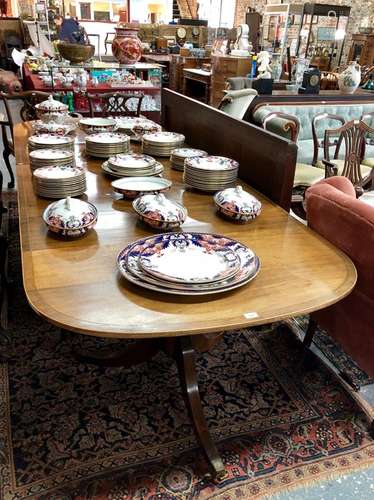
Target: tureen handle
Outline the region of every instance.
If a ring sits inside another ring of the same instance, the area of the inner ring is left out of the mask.
[[[65,205],[66,209],[70,211],[71,207],[70,203],[71,199],[71,197],[69,196],[67,197],[66,197],[65,201]]]
[[[239,186],[236,186],[235,191],[238,196],[241,196],[243,192],[243,189],[241,185],[237,185]]]
[[[161,193],[159,193],[156,195],[156,199],[160,204],[164,204],[166,199],[165,195]]]

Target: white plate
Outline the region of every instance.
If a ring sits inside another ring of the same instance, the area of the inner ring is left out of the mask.
[[[59,160],[63,160],[72,159],[73,155],[72,151],[67,151],[59,149],[37,149],[30,152],[29,155],[31,160],[35,160],[40,161],[47,162],[50,160],[56,161]]]
[[[156,133],[147,134],[143,135],[143,142],[151,145],[155,144],[157,146],[161,146],[164,144],[183,143],[185,139],[184,135],[172,132],[154,132]]]
[[[94,134],[91,135],[86,137],[86,142],[100,144],[105,144],[109,145],[114,144],[124,143],[129,141],[129,137],[128,136],[124,134],[120,134],[109,132],[103,132]]]
[[[208,156],[204,157],[195,157],[186,159],[185,166],[190,167],[197,169],[219,171],[223,171],[236,170],[239,168],[239,164],[234,160],[225,157],[219,156]]]
[[[134,177],[122,178],[111,183],[112,187],[114,191],[130,197],[134,197],[142,193],[155,193],[164,191],[170,188],[172,182],[166,179],[158,177],[148,177]]]

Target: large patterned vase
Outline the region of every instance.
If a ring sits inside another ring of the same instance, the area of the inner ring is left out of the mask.
[[[347,94],[353,94],[360,85],[361,77],[361,70],[360,65],[353,60],[344,71],[339,75],[338,80],[338,85],[341,92]]]
[[[142,51],[141,42],[137,35],[139,30],[133,27],[115,27],[116,35],[113,40],[112,45],[112,51],[115,58],[122,64],[133,64],[139,61],[142,55]]]

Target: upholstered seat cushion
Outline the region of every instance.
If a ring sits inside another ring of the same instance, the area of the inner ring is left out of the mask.
[[[374,168],[374,157],[370,158],[365,158],[362,162],[362,164],[371,168]]]
[[[297,163],[296,166],[294,182],[294,187],[299,186],[310,186],[317,182],[321,180],[326,176],[323,170],[312,166],[307,164]]]
[[[338,160],[331,160],[332,163],[338,167],[338,175],[341,176],[344,168],[344,160],[336,159]],[[372,173],[372,168],[363,164],[361,164],[361,174],[364,179]],[[316,166],[316,168],[323,169],[325,168],[323,164],[319,163]]]

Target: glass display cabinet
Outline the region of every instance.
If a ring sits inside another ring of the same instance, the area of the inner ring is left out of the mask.
[[[310,59],[310,64],[317,67],[323,71],[329,71],[339,66],[341,61],[350,12],[350,7],[348,6],[312,3],[305,3],[303,10],[302,23],[301,23],[296,54],[297,57],[306,58]]]
[[[270,4],[265,6],[262,22],[262,35],[261,44],[262,50],[269,50],[274,54],[278,54],[277,60],[283,65],[286,55],[286,51],[289,47],[291,56],[296,56],[297,47],[303,12],[303,4]]]

